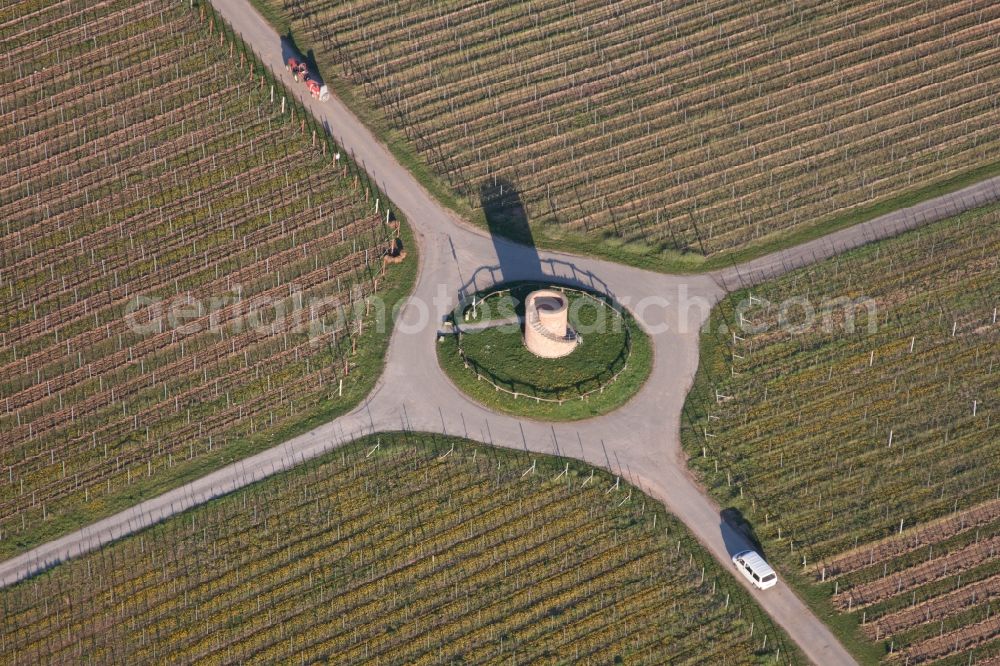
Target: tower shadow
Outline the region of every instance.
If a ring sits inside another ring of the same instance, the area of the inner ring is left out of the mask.
[[[517,187],[509,180],[496,178],[483,182],[479,189],[480,201],[497,259],[496,264],[478,266],[470,275],[461,275],[462,284],[458,289],[458,305],[443,319],[457,321],[470,306],[472,297],[479,292],[487,291],[502,283],[525,282],[539,282],[568,286],[596,292],[615,302],[615,297],[608,284],[588,269],[580,269],[570,258],[552,257],[542,259],[536,247],[530,225],[529,217]],[[523,304],[518,304],[517,315],[523,315]],[[452,245],[452,255],[455,256],[455,249]]]
[[[497,259],[497,264],[478,266],[470,276],[462,276],[462,284],[458,291],[461,310],[468,299],[477,292],[487,290],[498,284],[519,281],[547,282],[596,291],[614,300],[614,295],[607,284],[591,271],[579,269],[571,259],[552,257],[542,259],[537,250],[530,226],[529,217],[517,187],[509,180],[496,178],[483,182],[479,190],[480,200]]]
[[[498,267],[505,279],[542,277],[541,264],[530,227],[528,215],[518,190],[514,184],[505,179],[494,179],[483,182],[480,187],[480,201],[498,260]]]

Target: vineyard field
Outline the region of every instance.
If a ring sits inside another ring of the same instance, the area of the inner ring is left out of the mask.
[[[1000,171],[1000,5],[990,0],[885,3],[874,0],[779,3],[726,0],[696,4],[548,0],[420,2],[416,1],[254,0],[272,16],[284,16],[300,43],[310,44],[362,115],[405,148],[406,158],[469,214],[482,218],[482,192],[499,182],[513,183],[524,201],[536,242],[663,270],[725,265],[730,257],[753,255],[947,190]]]
[[[352,407],[369,391],[381,369],[389,329],[374,326],[369,301],[376,292],[391,305],[407,291],[415,273],[414,262],[385,264],[383,258],[408,231],[363,173],[347,160],[237,38],[203,5],[173,2],[7,3],[0,11],[0,235],[0,556],[10,556],[269,445]]]
[[[398,433],[367,437],[284,473],[256,483],[1,591],[3,611],[0,651],[6,664],[35,663],[39,658],[80,663],[165,661],[313,663],[333,659],[339,663],[587,663],[804,663],[801,656],[739,586],[658,503],[613,476],[580,463],[496,449],[453,438]]]
[[[692,464],[716,496],[741,506],[770,554],[801,592],[838,618],[835,625],[895,663],[976,663],[1000,657],[1000,424],[996,407],[1000,389],[1000,206],[985,207],[845,254],[727,297],[716,309],[703,337],[701,366],[686,407],[683,440]]]

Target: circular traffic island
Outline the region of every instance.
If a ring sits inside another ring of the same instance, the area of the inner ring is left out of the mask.
[[[649,339],[627,311],[596,292],[546,284],[521,282],[502,285],[475,295],[453,319],[450,332],[440,336],[437,344],[439,363],[456,386],[472,398],[494,410],[541,420],[576,420],[608,413],[628,401],[641,387],[649,375],[653,356]]]

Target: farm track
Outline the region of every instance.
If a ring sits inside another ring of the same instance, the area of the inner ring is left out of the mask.
[[[688,474],[679,442],[680,410],[698,364],[698,332],[710,309],[726,290],[758,282],[834,254],[1000,198],[1000,179],[995,179],[765,257],[706,276],[668,276],[560,253],[540,252],[502,240],[491,240],[441,207],[336,98],[322,104],[304,97],[303,104],[333,129],[341,145],[355,154],[411,222],[417,234],[421,252],[421,271],[411,304],[403,309],[400,325],[392,336],[384,375],[366,402],[349,414],[293,439],[0,564],[0,582],[6,586],[52,563],[87,550],[329,450],[348,437],[368,432],[405,428],[464,435],[488,443],[576,457],[625,475],[665,504],[724,566],[729,566],[729,549],[742,538],[719,520],[719,508]],[[620,410],[608,416],[571,424],[553,425],[496,415],[469,401],[448,382],[435,362],[433,328],[417,303],[434,304],[431,324],[452,307],[455,290],[461,285],[469,292],[487,287],[502,274],[504,280],[527,279],[557,280],[608,291],[626,306],[665,296],[673,302],[691,302],[689,308],[650,307],[639,320],[651,333],[657,353],[652,376],[639,395]],[[784,583],[765,593],[754,593],[754,597],[813,661],[823,664],[850,664],[854,660]],[[297,96],[303,92],[284,73],[279,38],[243,0],[218,0],[216,6]],[[420,391],[413,391],[413,377],[421,377]]]

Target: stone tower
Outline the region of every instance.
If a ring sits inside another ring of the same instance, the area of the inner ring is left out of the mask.
[[[541,358],[557,358],[570,354],[580,342],[578,335],[568,326],[568,302],[565,294],[555,290],[544,289],[532,292],[528,295],[525,305],[525,318],[524,339],[527,349]]]

